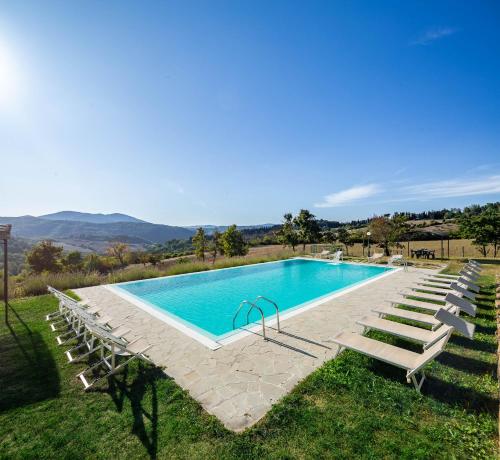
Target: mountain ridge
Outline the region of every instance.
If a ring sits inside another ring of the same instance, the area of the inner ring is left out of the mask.
[[[62,211],[38,216],[36,217],[48,220],[55,220],[74,221],[94,223],[111,223],[126,222],[147,223],[147,222],[129,215],[120,213],[112,213],[108,214],[100,213],[90,213],[74,211]]]
[[[88,250],[94,250],[98,252],[103,252],[110,242],[121,241],[129,244],[137,249],[143,249],[152,244],[164,243],[173,239],[188,239],[195,233],[183,227],[155,224],[143,221],[127,221],[97,223],[74,220],[57,220],[27,215],[18,217],[0,217],[0,223],[9,223],[13,225],[12,236],[29,239],[34,242],[47,239]]]

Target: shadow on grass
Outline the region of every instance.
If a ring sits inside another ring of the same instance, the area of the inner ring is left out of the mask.
[[[498,399],[476,391],[474,389],[463,387],[451,382],[446,382],[431,375],[427,377],[422,389],[422,393],[436,400],[453,406],[457,405],[465,409],[468,413],[473,413],[478,415],[488,413],[496,419],[498,419]]]
[[[465,348],[478,351],[491,353],[495,353],[497,348],[496,344],[477,340],[471,340],[462,336],[454,335],[450,338],[449,343]]]
[[[111,397],[120,413],[123,409],[126,400],[130,401],[133,417],[133,424],[132,431],[139,439],[146,449],[150,458],[157,459],[158,439],[158,398],[157,381],[169,378],[160,368],[147,365],[139,362],[137,373],[131,382],[128,382],[129,378],[129,370],[127,367],[123,373],[109,378],[109,385],[106,391]],[[150,423],[145,423],[146,419]]]
[[[491,375],[496,379],[497,372],[497,368],[496,364],[483,361],[473,358],[462,356],[445,351],[435,359],[440,363],[458,370],[479,375],[487,373]]]
[[[487,412],[497,418],[498,416],[498,400],[487,395],[470,388],[460,386],[455,383],[442,380],[426,372],[426,377],[421,392],[424,395],[451,406],[460,406],[470,413],[477,414],[481,414]],[[370,366],[370,370],[375,374],[403,385],[405,384],[405,373],[399,369],[382,362],[374,361]],[[408,387],[414,392],[413,384],[408,384]]]
[[[1,365],[0,380],[0,412],[55,397],[60,393],[60,376],[53,356],[40,333],[32,331],[13,307],[9,304],[9,321],[4,329],[6,333],[0,335],[0,361]]]

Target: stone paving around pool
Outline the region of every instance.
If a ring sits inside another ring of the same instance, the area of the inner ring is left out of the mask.
[[[402,270],[389,276],[379,279],[281,322],[282,334],[271,328],[267,329],[270,340],[264,341],[261,335],[253,334],[215,350],[210,349],[101,286],[74,290],[86,304],[100,307],[102,312],[113,318],[112,325],[126,324],[132,331],[126,338],[132,339],[136,336],[143,336],[152,346],[147,355],[194,398],[210,413],[219,418],[228,429],[240,431],[252,425],[265,415],[274,403],[293,389],[301,380],[334,356],[337,348],[329,339],[344,329],[361,331],[360,327],[355,325],[356,320],[367,314],[376,306],[384,305],[399,292],[426,274],[435,273],[435,271],[411,268],[406,272]]]

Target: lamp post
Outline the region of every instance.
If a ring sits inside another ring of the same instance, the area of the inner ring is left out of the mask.
[[[11,225],[7,224],[0,224],[0,237],[3,241],[4,263],[4,276],[3,274],[4,282],[4,296],[5,318],[5,322],[8,323],[8,240],[10,237]]]
[[[371,233],[369,230],[366,234],[368,239],[368,257],[370,257],[370,239]]]

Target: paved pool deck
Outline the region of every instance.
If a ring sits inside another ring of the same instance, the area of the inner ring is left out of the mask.
[[[401,270],[389,276],[383,277],[281,322],[282,334],[271,327],[267,330],[270,340],[265,341],[260,334],[255,333],[215,350],[210,349],[102,286],[74,290],[86,304],[100,307],[102,312],[110,316],[112,326],[125,324],[133,331],[126,338],[144,337],[152,346],[147,355],[209,412],[219,418],[228,429],[239,432],[254,424],[266,414],[274,403],[292,390],[300,381],[335,355],[337,347],[330,339],[342,330],[362,331],[356,321],[377,306],[384,305],[399,292],[426,274],[434,273],[438,270],[417,269],[411,267],[406,271]]]

